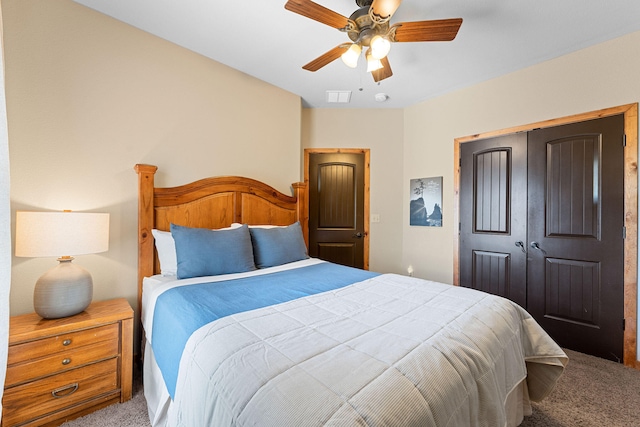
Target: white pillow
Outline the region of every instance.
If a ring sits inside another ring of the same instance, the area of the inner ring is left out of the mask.
[[[162,276],[177,276],[177,258],[175,246],[175,242],[170,232],[152,229],[152,233],[154,237],[156,250],[157,250],[161,273]],[[234,223],[229,227],[221,228],[220,230],[234,229],[242,226],[242,224]]]
[[[157,250],[160,267],[162,276],[177,276],[177,259],[174,239],[172,237],[170,232],[152,229],[152,233],[154,237],[156,250]]]

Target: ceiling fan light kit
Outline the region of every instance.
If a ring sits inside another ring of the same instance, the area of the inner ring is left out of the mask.
[[[356,69],[358,60],[363,48],[368,48],[365,54],[367,61],[367,72],[371,72],[376,83],[393,75],[387,56],[392,42],[409,42],[450,41],[455,38],[462,23],[462,18],[422,21],[402,22],[389,25],[389,21],[403,0],[355,0],[359,8],[348,18],[310,0],[288,0],[285,5],[285,9],[332,27],[347,33],[352,42],[351,44],[341,44],[305,65],[303,69],[314,72],[340,57],[346,65]]]
[[[371,6],[369,12],[370,15],[374,21],[381,23],[387,22],[395,12],[399,6],[402,0],[393,0],[379,1],[373,6],[371,0],[356,0],[356,2],[360,7],[367,6]]]
[[[371,48],[369,48],[366,53],[367,68],[367,72],[372,72],[380,69],[384,67],[380,59],[373,57]]]
[[[361,48],[359,44],[353,43],[346,52],[341,55],[342,60],[348,67],[353,68],[357,67],[358,60],[361,53]]]
[[[376,35],[371,40],[370,44],[371,56],[374,58],[379,60],[387,56],[389,52],[391,47],[391,43],[386,36]]]

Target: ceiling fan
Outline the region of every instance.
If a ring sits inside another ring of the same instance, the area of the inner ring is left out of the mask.
[[[403,0],[355,0],[359,8],[348,18],[310,0],[288,0],[285,5],[285,9],[330,26],[347,33],[352,42],[340,44],[302,67],[303,69],[314,72],[340,57],[347,66],[355,68],[362,49],[366,47],[367,72],[371,72],[376,83],[393,75],[387,56],[392,42],[407,42],[450,41],[455,38],[462,23],[462,18],[422,21],[402,22],[389,25],[389,20],[400,5]]]

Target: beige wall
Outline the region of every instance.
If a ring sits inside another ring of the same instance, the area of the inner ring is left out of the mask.
[[[270,85],[67,0],[1,0],[5,31],[6,85],[10,153],[12,218],[17,210],[70,210],[107,212],[111,213],[110,250],[104,254],[78,256],[75,262],[91,272],[95,283],[94,300],[125,296],[135,307],[137,252],[137,177],[132,167],[138,162],[159,165],[156,183],[161,186],[176,185],[209,175],[245,175],[265,181],[290,195],[290,183],[300,180],[300,144],[301,102],[299,97]],[[11,311],[13,315],[32,311],[33,284],[41,274],[56,264],[55,259],[31,259],[13,257]]]
[[[453,279],[453,244],[455,224],[452,223],[453,179],[454,166],[453,149],[455,138],[537,122],[636,102],[640,99],[640,31],[633,34],[574,53],[419,104],[405,110],[404,179],[403,186],[412,178],[443,175],[444,179],[444,227],[440,230],[408,226],[408,194],[405,194],[403,222],[403,265],[413,264],[417,276],[451,283]]]
[[[403,109],[304,109],[302,116],[302,148],[370,148],[370,214],[379,214],[380,223],[370,223],[370,270],[382,272],[401,272],[402,250],[402,194],[401,190],[403,180],[402,167],[403,155]]]

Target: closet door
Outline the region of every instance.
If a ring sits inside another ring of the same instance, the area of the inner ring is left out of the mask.
[[[460,235],[459,239],[460,285],[506,297],[526,308],[526,250],[527,184],[526,133],[519,133],[461,144],[460,207]]]
[[[529,132],[528,149],[528,192],[529,202],[528,217],[529,253],[528,276],[528,310],[551,336],[564,347],[621,362],[623,352],[624,192],[623,115],[538,130]]]
[[[507,297],[527,309],[543,328],[563,347],[620,362],[623,356],[624,320],[624,117],[620,115],[460,144],[460,186],[459,281],[460,285]]]

